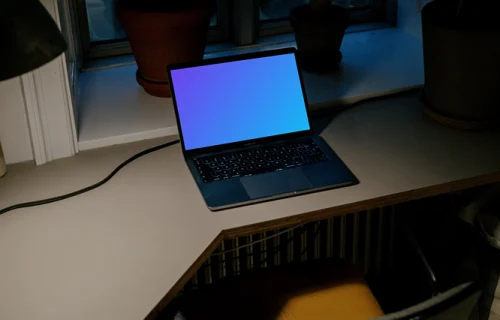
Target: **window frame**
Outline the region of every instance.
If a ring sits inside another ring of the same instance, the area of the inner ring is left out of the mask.
[[[260,22],[258,0],[218,0],[217,12],[218,22],[216,29],[208,32],[208,43],[221,42],[232,42],[237,47],[257,44],[259,38],[294,32],[289,21],[277,21],[265,23]],[[79,40],[79,61],[91,59],[105,58],[115,56],[133,54],[128,41],[93,43],[90,38],[90,31],[85,0],[72,0],[77,11],[76,18],[78,26]],[[367,9],[352,9],[351,14],[351,20],[356,24],[375,22],[385,22],[395,27],[397,20],[397,8],[398,0],[373,0],[374,7]]]
[[[244,1],[246,0],[234,0],[233,16],[232,21],[241,21],[237,15],[241,12],[246,12],[253,24],[244,24],[241,26],[234,26],[234,41],[238,46],[256,44],[258,37],[265,37],[294,32],[289,21],[273,21],[265,23],[261,23],[259,17],[258,0]],[[351,9],[351,22],[357,24],[383,21],[393,26],[397,24],[397,6],[398,0],[373,0],[374,7],[367,9]]]

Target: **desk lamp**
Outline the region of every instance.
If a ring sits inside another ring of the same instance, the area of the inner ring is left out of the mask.
[[[41,3],[37,0],[9,0],[7,1],[1,1],[0,8],[0,81],[16,77],[33,70],[49,62],[57,57],[66,50],[66,44],[57,25]],[[0,178],[6,173],[6,167],[1,145],[0,143]]]

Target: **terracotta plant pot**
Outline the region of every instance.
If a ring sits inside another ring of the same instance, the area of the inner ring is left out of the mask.
[[[342,58],[340,50],[341,45],[345,32],[350,20],[349,11],[339,6],[332,5],[319,16],[314,12],[308,4],[294,9],[291,14],[291,22],[295,35],[298,51],[298,57],[301,67],[305,70],[316,72],[328,71],[337,67]]]
[[[124,27],[128,37],[138,66],[137,81],[150,95],[161,97],[171,97],[166,68],[168,64],[195,61],[203,59],[206,43],[208,29],[213,12],[212,1],[198,1],[191,9],[171,12],[156,12],[135,10],[123,4],[123,1],[119,0],[117,4],[117,14]]]

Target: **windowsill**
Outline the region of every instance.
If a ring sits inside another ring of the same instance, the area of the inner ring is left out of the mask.
[[[372,97],[405,90],[421,86],[424,80],[423,69],[422,40],[397,28],[382,29],[346,34],[342,47],[343,59],[340,70],[334,73],[324,74],[313,74],[304,72],[304,80],[311,111],[322,110]],[[79,149],[84,150],[147,139],[176,135],[177,129],[172,100],[149,96],[135,81],[136,65],[127,65],[120,67],[89,71],[81,74],[79,81]],[[230,54],[250,51],[265,50],[294,46],[295,42],[281,42],[275,44],[231,50]]]

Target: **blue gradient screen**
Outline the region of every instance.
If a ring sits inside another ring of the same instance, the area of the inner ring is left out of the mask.
[[[280,55],[172,70],[171,75],[182,133],[186,150],[195,149],[296,132],[310,129],[294,53]]]

